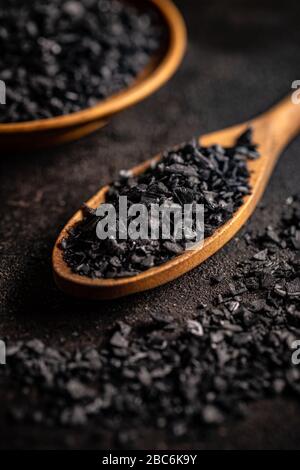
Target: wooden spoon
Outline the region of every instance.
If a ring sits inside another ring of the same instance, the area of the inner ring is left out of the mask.
[[[119,279],[93,279],[73,273],[64,261],[62,251],[59,247],[61,240],[68,236],[68,230],[76,223],[82,219],[82,214],[79,210],[67,224],[59,236],[54,248],[53,257],[53,265],[54,277],[58,287],[66,293],[75,296],[93,299],[112,299],[147,290],[164,284],[180,276],[197,266],[221,248],[237,233],[253,212],[265,189],[273,169],[280,154],[285,147],[300,132],[300,106],[292,103],[291,97],[288,97],[270,110],[252,121],[209,134],[201,137],[201,145],[208,146],[215,144],[220,144],[224,146],[232,146],[240,134],[250,125],[253,129],[253,141],[258,144],[261,157],[257,160],[247,162],[251,172],[250,183],[252,187],[252,194],[245,197],[244,203],[229,221],[218,229],[214,234],[206,239],[202,247],[195,250],[187,251],[158,267],[154,267],[134,277]],[[96,209],[105,199],[105,195],[109,187],[105,186],[86,203],[89,207]],[[136,167],[132,170],[135,175],[145,171],[158,156]]]

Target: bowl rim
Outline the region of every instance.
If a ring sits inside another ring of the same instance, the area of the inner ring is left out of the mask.
[[[109,117],[141,101],[155,92],[166,82],[170,79],[177,69],[183,58],[185,52],[187,40],[187,34],[185,24],[182,16],[178,9],[171,0],[147,0],[159,11],[168,29],[169,35],[169,44],[165,53],[152,73],[143,78],[138,79],[129,87],[101,101],[95,106],[72,113],[55,117],[36,120],[13,123],[0,123],[0,134],[28,133],[73,127],[86,124],[92,121],[104,120]],[[146,71],[147,67],[143,70]]]

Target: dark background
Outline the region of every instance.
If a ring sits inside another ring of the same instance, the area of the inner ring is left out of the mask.
[[[83,344],[97,344],[116,320],[125,320],[134,326],[148,322],[150,311],[171,312],[174,316],[184,319],[190,316],[199,302],[210,299],[217,291],[208,284],[209,276],[218,272],[233,273],[237,261],[247,255],[247,246],[237,237],[220,252],[201,266],[170,284],[150,292],[111,302],[86,303],[68,298],[56,289],[51,275],[51,250],[58,233],[73,212],[101,186],[117,176],[119,169],[130,168],[168,146],[198,135],[243,121],[263,111],[290,90],[292,81],[300,79],[299,60],[300,32],[299,24],[300,8],[299,0],[276,3],[270,0],[208,0],[176,0],[185,17],[189,32],[189,47],[183,65],[170,83],[148,100],[118,116],[103,130],[89,137],[61,148],[37,153],[12,156],[0,152],[0,188],[1,194],[0,217],[0,305],[0,336],[10,344],[16,340],[38,337],[50,345],[57,345],[63,340],[66,348],[79,347]],[[300,405],[292,400],[278,399],[256,403],[252,406],[250,415],[243,421],[228,423],[214,430],[204,431],[201,439],[195,439],[191,428],[190,442],[171,442],[168,436],[147,430],[140,430],[140,438],[135,447],[150,448],[298,448],[300,441]],[[6,386],[0,390],[0,448],[103,448],[114,446],[114,436],[104,435],[96,425],[73,430],[55,429],[8,423],[5,417],[7,409],[14,403],[14,389]],[[283,155],[274,173],[261,205],[247,226],[253,231],[277,220],[285,198],[299,190],[300,162],[300,139],[296,140]]]

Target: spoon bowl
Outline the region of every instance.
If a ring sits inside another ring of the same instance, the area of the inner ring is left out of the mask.
[[[200,140],[202,145],[207,146],[218,144],[225,146],[232,146],[240,135],[250,126],[253,130],[253,142],[259,145],[261,158],[248,162],[248,167],[251,173],[250,180],[252,191],[251,195],[245,197],[243,204],[228,222],[215,231],[212,236],[205,239],[203,245],[197,249],[188,251],[157,267],[153,267],[135,276],[121,279],[93,279],[73,273],[63,258],[63,253],[60,247],[61,241],[68,236],[69,229],[82,220],[82,210],[78,211],[70,220],[60,234],[54,248],[53,255],[53,270],[56,283],[61,290],[70,295],[92,299],[112,299],[151,289],[164,284],[177,278],[200,264],[224,246],[238,231],[252,214],[265,189],[273,169],[282,150],[298,133],[300,129],[300,106],[293,104],[289,96],[272,109],[255,119],[243,124],[202,136]],[[95,210],[104,200],[110,186],[105,186],[87,202],[87,206]],[[132,169],[134,176],[143,173],[154,161],[160,159],[159,155]]]
[[[136,104],[151,95],[170,79],[177,69],[181,62],[186,48],[186,30],[183,18],[171,0],[126,0],[131,2],[141,9],[149,7],[157,10],[166,29],[167,35],[167,43],[162,45],[160,50],[150,61],[131,86],[115,94],[100,102],[95,106],[73,113],[52,118],[25,122],[0,124],[0,143],[1,149],[10,152],[15,152],[19,150],[28,151],[55,146],[81,138],[105,126],[112,116]]]

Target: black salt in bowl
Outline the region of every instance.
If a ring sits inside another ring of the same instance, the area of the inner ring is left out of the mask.
[[[115,0],[34,0],[29,3],[16,0],[7,0],[0,8],[0,46],[1,50],[0,63],[0,77],[6,84],[6,106],[0,107],[0,123],[13,123],[50,118],[76,112],[96,104],[100,101],[129,86],[158,50],[163,39],[163,27],[157,13],[152,8],[143,13],[126,2]]]
[[[0,58],[0,79],[6,86],[6,105],[0,105],[0,144],[2,149],[9,152],[31,150],[57,145],[77,139],[104,126],[112,116],[150,96],[172,76],[181,62],[186,47],[186,31],[183,19],[171,0],[140,0],[136,3],[129,0],[92,0],[59,2],[55,0],[49,3],[44,0],[25,5],[17,0],[9,0],[4,8],[0,7],[0,23],[8,26],[0,27],[0,47],[4,52]],[[80,14],[84,5],[86,14]],[[16,26],[12,19],[16,15]],[[103,25],[99,28],[102,19]]]

